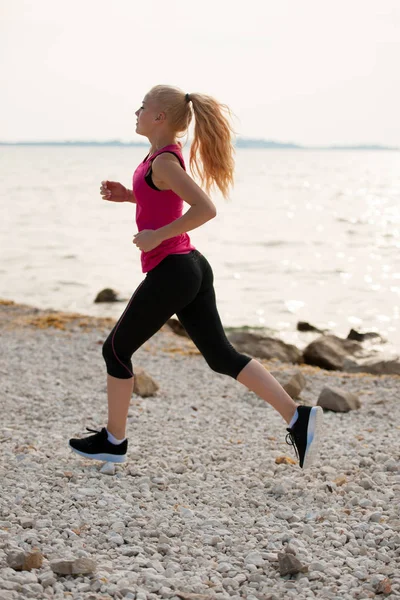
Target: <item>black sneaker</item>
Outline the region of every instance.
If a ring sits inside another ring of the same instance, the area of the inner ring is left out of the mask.
[[[293,445],[301,468],[307,468],[312,465],[318,453],[321,434],[322,432],[323,411],[320,406],[310,407],[300,405],[297,407],[298,413],[298,417],[292,428],[287,428],[288,433],[286,436],[286,441],[289,445]]]
[[[69,440],[69,445],[74,452],[86,458],[95,459],[108,462],[120,463],[125,462],[128,443],[128,440],[124,440],[121,444],[112,444],[108,439],[106,428],[104,427],[99,431],[88,428],[85,428],[90,432],[96,433],[83,439],[78,439],[74,438]]]

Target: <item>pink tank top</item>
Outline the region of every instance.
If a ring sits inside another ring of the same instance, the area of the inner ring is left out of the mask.
[[[174,144],[165,147],[148,156],[144,160],[136,169],[133,176],[133,191],[136,201],[136,223],[139,232],[145,229],[155,230],[168,224],[182,216],[183,208],[183,200],[171,190],[157,190],[150,187],[145,178],[151,164],[155,157],[164,152],[172,152],[179,160],[182,168],[186,170],[180,145]],[[141,252],[142,273],[148,272],[160,263],[168,254],[188,253],[196,248],[192,245],[187,232],[163,241],[159,246],[148,252]]]

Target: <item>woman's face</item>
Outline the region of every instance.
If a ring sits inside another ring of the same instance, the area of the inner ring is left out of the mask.
[[[147,136],[152,133],[156,124],[155,121],[157,117],[158,113],[156,108],[154,104],[148,96],[145,96],[141,106],[135,113],[137,117],[136,132],[141,135]]]

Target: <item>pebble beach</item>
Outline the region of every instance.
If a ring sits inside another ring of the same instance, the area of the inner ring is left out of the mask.
[[[87,427],[101,429],[107,421],[106,370],[100,349],[115,320],[43,310],[3,300],[0,304],[0,600],[43,598],[86,600],[117,598],[144,600],[207,600],[215,598],[258,600],[400,598],[400,377],[323,370],[315,367],[260,360],[278,381],[300,371],[308,382],[298,402],[314,406],[324,386],[342,388],[359,396],[361,408],[343,414],[324,410],[324,433],[319,459],[309,470],[299,469],[293,448],[285,442],[286,424],[275,410],[235,380],[211,371],[190,340],[177,336],[166,325],[132,357],[133,366],[143,368],[160,386],[154,397],[132,396],[127,431],[129,442],[127,463],[115,466],[81,458],[68,448],[68,438],[84,436]],[[19,570],[12,566],[12,555],[33,553],[41,555],[39,567]],[[55,565],[64,561],[81,565],[80,572],[61,574]],[[288,554],[298,567],[285,574],[283,565]]]

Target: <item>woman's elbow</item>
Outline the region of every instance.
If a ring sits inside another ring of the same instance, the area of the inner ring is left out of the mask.
[[[217,214],[217,211],[215,205],[212,203],[210,203],[209,210],[209,219],[215,218]]]

